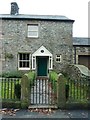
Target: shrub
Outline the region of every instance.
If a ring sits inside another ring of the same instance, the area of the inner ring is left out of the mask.
[[[58,75],[55,71],[51,71],[49,74],[49,76],[50,80],[55,81],[57,81],[58,77]]]
[[[21,86],[18,82],[18,84],[15,84],[15,93],[16,97],[20,100],[21,96]]]
[[[28,77],[30,81],[30,85],[33,85],[35,78],[35,72],[34,71],[30,71],[28,74]]]
[[[49,78],[51,82],[52,86],[52,88],[54,91],[55,93],[57,90],[57,83],[58,75],[55,71],[51,71],[49,74]]]
[[[21,78],[23,74],[21,71],[14,71],[10,72],[1,73],[3,74],[1,75],[0,76],[7,78]]]

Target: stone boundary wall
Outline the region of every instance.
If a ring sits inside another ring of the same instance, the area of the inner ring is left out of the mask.
[[[76,80],[74,79],[80,80],[82,78],[89,80],[90,78],[90,70],[86,67],[82,65],[77,65],[71,64],[73,65],[67,65],[64,72],[71,78],[69,79],[73,79]]]

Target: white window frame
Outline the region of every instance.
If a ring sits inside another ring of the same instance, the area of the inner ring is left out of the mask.
[[[27,27],[27,37],[32,38],[38,38],[39,32],[39,25],[37,24],[28,24]],[[31,32],[33,33],[33,32],[37,34],[35,35],[30,35]],[[36,31],[35,29],[36,26]],[[31,30],[30,28],[31,26]],[[34,28],[34,29],[33,30],[33,28]]]
[[[31,57],[30,53],[26,53],[25,52],[21,53],[18,53],[18,70],[30,70],[30,57]],[[24,60],[20,60],[19,57],[20,54],[29,54],[29,60]],[[26,62],[28,61],[29,63],[29,67],[20,67],[20,61],[21,61],[23,62],[27,61]]]
[[[49,56],[49,70],[53,69],[53,60],[52,56]]]
[[[57,54],[56,57],[56,61],[57,63],[61,63],[62,62],[62,58],[61,54]],[[57,60],[58,58],[58,62]],[[60,58],[60,62],[59,60]]]
[[[36,68],[36,56],[32,56],[32,70],[35,70]]]

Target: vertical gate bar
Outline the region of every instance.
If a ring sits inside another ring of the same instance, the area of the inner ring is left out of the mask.
[[[49,104],[49,85],[48,78],[46,82],[45,80],[46,84],[45,82],[46,86],[47,89],[45,90],[46,92],[46,104]]]
[[[49,82],[50,82],[48,78],[47,82],[48,88],[48,105],[50,105],[50,93]]]
[[[47,89],[48,85],[46,85],[47,80],[45,80],[45,104],[47,104],[47,96],[48,96],[47,91],[48,87]]]
[[[52,103],[52,92],[51,88],[52,86],[52,82],[50,80],[50,89],[49,87],[50,93],[50,106]]]
[[[40,103],[40,89],[41,91],[40,86],[41,82],[40,84],[41,81],[39,81],[39,94],[38,92],[39,97],[38,100],[39,98],[39,105]]]
[[[31,87],[33,87],[32,90],[32,97],[33,101],[32,99],[32,104],[34,104],[34,81],[33,84],[31,82]],[[36,83],[36,80],[35,81]]]
[[[30,104],[32,104],[32,96],[31,85],[31,80],[30,82]]]
[[[37,103],[37,85],[38,81],[36,79],[36,105]]]
[[[46,104],[49,104],[49,82],[47,78],[46,84],[47,88],[46,93]]]

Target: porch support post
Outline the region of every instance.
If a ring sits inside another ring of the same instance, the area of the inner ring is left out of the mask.
[[[65,108],[66,101],[66,97],[65,84],[65,77],[61,74],[60,73],[58,77],[57,88],[57,104],[58,108]]]
[[[24,74],[21,80],[21,107],[23,108],[27,108],[29,105],[30,100],[29,102],[30,97],[29,99],[30,93],[30,80],[28,78],[28,74]]]

